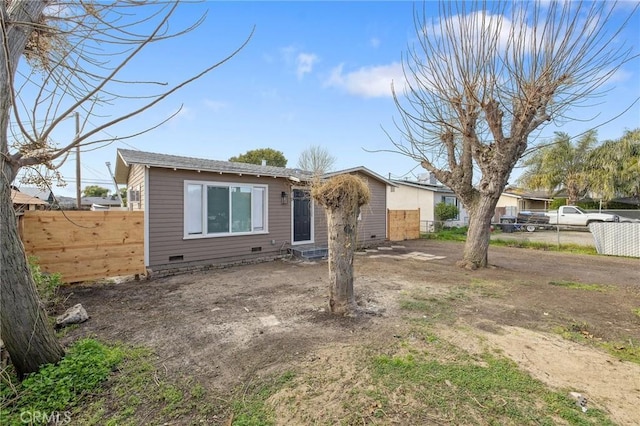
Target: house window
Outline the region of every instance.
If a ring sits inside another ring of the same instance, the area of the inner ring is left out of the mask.
[[[266,195],[267,185],[255,185],[213,182],[199,182],[185,181],[184,227],[185,237],[194,237],[243,235],[266,232],[267,199]]]
[[[140,190],[138,189],[131,189],[129,190],[128,201],[133,202],[140,202],[141,200],[140,194]]]

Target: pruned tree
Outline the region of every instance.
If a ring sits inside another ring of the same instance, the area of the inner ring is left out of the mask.
[[[394,150],[416,160],[440,181],[454,191],[469,213],[469,227],[461,266],[474,268],[486,266],[492,216],[498,200],[516,163],[529,147],[531,135],[549,123],[567,119],[571,107],[584,104],[604,90],[604,85],[622,65],[636,57],[617,37],[636,9],[614,22],[615,2],[519,2],[505,1],[485,2],[441,1],[439,21],[430,23],[426,14],[426,5],[414,14],[417,43],[409,48],[403,62],[406,83],[401,94],[392,86],[394,99],[401,119],[396,125],[402,136],[395,138],[390,135]]]
[[[146,111],[186,85],[200,78],[231,58],[248,42],[249,38],[234,52],[184,80],[171,84],[151,79],[152,70],[146,70],[144,78],[128,77],[124,71],[144,48],[157,42],[182,35],[198,26],[204,17],[197,18],[192,26],[173,32],[169,32],[169,21],[180,2],[142,2],[134,0],[88,0],[81,2],[58,0],[5,0],[0,3],[0,29],[2,37],[0,77],[0,228],[1,232],[0,299],[0,334],[19,376],[35,371],[43,364],[59,362],[64,353],[49,324],[45,313],[40,306],[23,247],[18,235],[9,189],[21,169],[41,166],[39,176],[48,177],[47,170],[54,174],[70,151],[78,146],[95,148],[113,141],[99,138],[100,132]],[[81,110],[84,118],[71,142],[58,145],[53,138],[54,130],[69,116]],[[110,115],[100,108],[118,103],[118,116]],[[139,134],[163,124],[154,125],[142,124]],[[27,61],[20,66],[21,58]]]
[[[328,231],[328,259],[330,286],[330,296],[329,303],[331,312],[337,314],[350,314],[355,310],[353,263],[357,240],[357,219],[360,213],[360,207],[368,203],[370,199],[370,190],[365,181],[357,176],[349,174],[341,174],[333,177],[323,182],[317,182],[312,188],[311,193],[313,198],[325,208]]]
[[[533,151],[523,159],[524,172],[518,179],[519,184],[528,189],[539,190],[546,190],[551,197],[556,196],[561,191],[566,191],[568,205],[575,205],[579,199],[589,187],[590,177],[593,171],[590,161],[592,151],[597,143],[597,135],[595,129],[584,133],[574,144],[571,137],[563,132],[556,132],[555,136],[551,143]]]
[[[250,150],[245,153],[230,158],[229,161],[260,165],[264,161],[269,166],[286,167],[287,163],[287,159],[282,152],[271,148],[262,148],[260,149]]]
[[[299,157],[297,167],[302,170],[310,172],[315,176],[321,176],[327,172],[331,171],[336,161],[335,157],[331,155],[325,147],[313,145],[303,151],[302,152]]]

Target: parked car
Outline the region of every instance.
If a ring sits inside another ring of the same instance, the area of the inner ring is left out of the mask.
[[[550,211],[546,214],[549,219],[549,224],[554,225],[566,225],[587,226],[591,223],[598,222],[619,222],[620,220],[619,215],[604,213],[589,213],[577,206],[568,206],[562,206],[557,210]]]

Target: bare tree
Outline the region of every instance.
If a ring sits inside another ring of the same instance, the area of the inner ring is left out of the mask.
[[[320,176],[330,171],[333,167],[337,159],[331,155],[327,149],[321,146],[316,146],[314,145],[304,150],[300,155],[297,166],[299,168],[306,171],[312,172],[314,176]]]
[[[486,266],[491,222],[495,207],[514,167],[529,145],[530,134],[551,122],[571,119],[567,114],[571,107],[584,104],[602,93],[605,84],[622,65],[636,57],[617,38],[637,7],[618,25],[614,24],[614,2],[525,2],[495,1],[470,4],[466,2],[441,2],[439,22],[429,24],[425,9],[414,14],[418,44],[410,47],[403,63],[406,82],[403,96],[392,89],[401,120],[397,125],[402,137],[393,139],[394,150],[414,159],[457,194],[469,213],[469,229],[461,266],[473,268]],[[474,178],[474,169],[480,170],[480,178]]]
[[[360,207],[368,203],[370,199],[370,191],[363,179],[351,174],[342,174],[331,178],[324,182],[317,181],[312,188],[312,196],[325,210],[327,219],[329,250],[328,258],[330,285],[330,296],[329,303],[331,312],[337,314],[352,314],[355,308],[353,266],[354,254],[357,242],[357,221],[360,211]]]
[[[142,2],[134,0],[88,0],[81,2],[58,0],[2,0],[0,4],[0,28],[2,39],[0,77],[0,229],[1,233],[0,304],[1,335],[19,376],[38,370],[41,364],[58,362],[65,353],[47,322],[46,315],[40,306],[23,247],[18,235],[10,194],[10,186],[22,168],[42,166],[54,174],[71,150],[79,146],[100,146],[113,141],[98,138],[101,131],[144,112],[181,88],[203,76],[231,58],[248,42],[249,38],[233,53],[182,81],[170,83],[148,80],[128,80],[123,71],[145,47],[157,42],[182,35],[198,26],[204,17],[197,19],[191,27],[169,32],[169,20],[178,6],[178,2]],[[66,117],[80,110],[84,119],[73,141],[58,145],[51,137],[54,131]],[[101,112],[101,107],[117,104],[119,116],[107,116]],[[162,123],[152,126],[145,124],[138,134],[149,130]],[[25,66],[18,66],[21,59],[27,60]]]

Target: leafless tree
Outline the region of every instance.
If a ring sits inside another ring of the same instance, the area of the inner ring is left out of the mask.
[[[304,150],[300,155],[297,166],[299,168],[306,171],[312,172],[314,176],[320,176],[331,170],[336,162],[336,158],[330,154],[328,150],[324,147],[314,145]]]
[[[64,353],[39,305],[35,286],[28,267],[24,249],[18,235],[10,193],[10,186],[22,168],[40,165],[54,172],[74,147],[110,143],[99,137],[100,132],[146,111],[186,85],[195,81],[231,58],[247,43],[250,37],[234,52],[184,80],[172,84],[148,79],[131,80],[124,71],[143,49],[155,43],[182,35],[196,28],[205,17],[197,18],[192,26],[176,31],[169,31],[169,21],[178,7],[178,2],[142,2],[134,0],[86,0],[82,2],[58,0],[2,0],[0,4],[0,28],[2,39],[0,77],[0,205],[1,257],[0,274],[1,336],[19,375],[36,371],[41,364],[58,362]],[[64,119],[75,112],[81,112],[84,119],[73,141],[58,146],[51,135]],[[120,112],[117,116],[104,116],[100,107],[115,104]],[[140,133],[162,124],[143,125]],[[18,66],[21,59],[27,60],[25,64]]]
[[[409,47],[403,62],[406,81],[403,93],[392,91],[401,120],[396,124],[402,136],[393,138],[394,151],[413,158],[455,192],[469,212],[469,229],[461,266],[473,268],[486,266],[491,222],[495,207],[514,166],[530,144],[530,136],[551,122],[570,120],[568,113],[571,107],[582,106],[603,93],[605,84],[623,64],[637,57],[618,37],[638,7],[620,19],[614,2],[522,2],[502,1],[469,3],[468,2],[440,2],[438,23],[429,21],[424,8],[414,14],[417,43]],[[474,178],[474,169],[479,170],[479,177]]]

